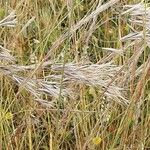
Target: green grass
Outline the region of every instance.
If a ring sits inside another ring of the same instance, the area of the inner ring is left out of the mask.
[[[135,10],[123,13],[131,8],[123,7],[130,4],[138,4],[138,0],[119,1],[115,4],[109,3],[116,0],[107,0],[101,3],[95,0],[1,0],[0,2],[0,98],[0,150],[48,150],[129,150],[146,150],[150,149],[150,59],[149,36],[149,13],[150,9],[148,2],[143,3]],[[1,20],[8,16],[14,9],[17,20],[13,28],[9,26],[13,21],[14,17],[4,21],[5,25],[1,25]],[[134,35],[130,36],[131,33],[137,33],[138,36]],[[99,11],[96,15],[95,10]]]

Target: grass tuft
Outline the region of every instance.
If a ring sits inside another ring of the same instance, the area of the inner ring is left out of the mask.
[[[150,40],[149,29],[150,9],[148,1],[142,2],[111,0],[107,1],[71,0],[49,0],[21,1],[17,0],[9,1],[2,0],[0,3],[0,90],[0,149],[13,149],[17,150],[28,149],[48,149],[91,150],[120,150],[137,149],[146,150],[150,149],[150,94]]]

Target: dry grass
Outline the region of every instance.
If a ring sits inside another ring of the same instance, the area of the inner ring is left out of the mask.
[[[111,0],[106,2],[98,1],[48,0],[43,1],[17,0],[8,1],[2,0],[0,3],[0,70],[1,75],[0,80],[0,149],[14,149],[16,150],[29,149],[71,150],[94,150],[98,149],[105,150],[146,150],[150,149],[150,133],[149,129],[150,119],[150,86],[149,82],[150,74],[150,43],[149,28],[150,10],[149,3],[127,1]]]

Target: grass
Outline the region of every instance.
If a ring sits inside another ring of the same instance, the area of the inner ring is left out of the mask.
[[[129,150],[146,150],[150,149],[150,85],[149,81],[150,77],[150,46],[149,27],[150,9],[148,1],[143,2],[130,0],[126,1],[112,0],[107,1],[83,0],[56,0],[37,0],[33,1],[29,0],[1,0],[0,5],[0,92],[0,150],[16,150],[31,149],[40,150],[44,149],[57,150]]]

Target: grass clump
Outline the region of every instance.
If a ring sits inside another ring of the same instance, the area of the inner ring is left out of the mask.
[[[149,28],[150,8],[148,2],[121,1],[117,0],[103,1],[75,1],[71,0],[65,1],[60,0],[56,1],[52,0],[38,1],[18,1],[20,0],[9,1],[1,0],[0,5],[0,85],[0,149],[51,149],[87,150],[100,149],[104,150],[137,149],[150,149],[150,143],[149,118],[150,112],[150,86],[149,82],[150,72],[150,45]]]

